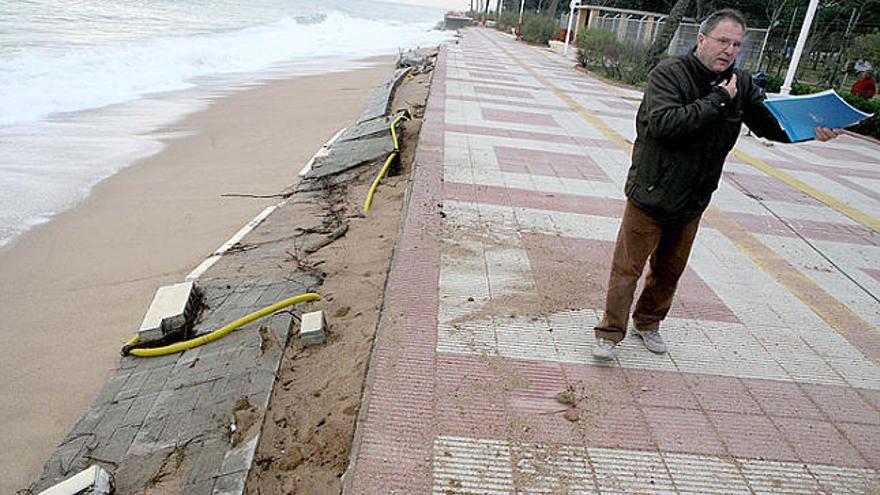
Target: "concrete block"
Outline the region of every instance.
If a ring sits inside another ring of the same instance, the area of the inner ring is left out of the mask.
[[[157,291],[148,309],[138,333],[142,342],[153,341],[163,338],[167,333],[182,329],[193,309],[195,296],[194,285],[192,281],[161,287]]]
[[[326,323],[323,311],[318,311],[303,314],[301,320],[300,338],[303,344],[307,346],[319,345],[324,343],[325,339],[325,327]]]
[[[331,148],[329,154],[315,160],[311,170],[304,176],[309,179],[334,175],[363,164],[383,159],[394,149],[392,137],[389,133],[373,138],[368,138],[337,143]]]
[[[38,495],[76,495],[80,494],[91,495],[111,495],[113,492],[113,477],[106,471],[97,465],[93,465],[85,470],[52,487],[43,491]]]

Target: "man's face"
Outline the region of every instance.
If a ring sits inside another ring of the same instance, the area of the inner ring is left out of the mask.
[[[720,74],[729,68],[734,62],[742,44],[745,32],[740,24],[730,19],[722,19],[708,35],[702,33],[698,33],[696,55],[701,62],[712,71]]]

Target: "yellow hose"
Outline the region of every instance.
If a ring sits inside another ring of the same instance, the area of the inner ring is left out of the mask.
[[[223,337],[229,333],[255,320],[276,312],[281,309],[301,302],[319,300],[321,295],[314,293],[306,293],[283,300],[241,318],[223,327],[208,334],[185,341],[169,345],[152,348],[138,348],[129,350],[129,354],[139,357],[157,357],[180,352],[207,344]],[[126,346],[134,345],[140,340],[138,335],[127,342]]]
[[[386,173],[392,162],[399,152],[399,144],[396,129],[396,125],[400,120],[409,118],[407,112],[404,111],[392,122],[390,128],[393,141],[394,149],[388,157],[385,162],[379,173],[373,182],[369,190],[364,204],[363,211],[365,214],[369,212],[374,195],[379,183]]]

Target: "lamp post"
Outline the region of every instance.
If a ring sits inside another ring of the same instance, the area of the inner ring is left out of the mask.
[[[525,0],[521,0],[521,4],[519,14],[519,24],[520,28],[521,28],[523,20],[523,17]]]
[[[791,90],[791,85],[793,81],[810,29],[818,4],[818,0],[810,0],[808,8],[796,45],[793,56],[787,71],[785,79],[780,91],[784,95],[789,95]]]
[[[579,0],[571,0],[570,5],[570,10],[566,35],[564,47],[563,56],[567,56],[567,54],[571,36],[571,31],[572,31],[575,8]]]

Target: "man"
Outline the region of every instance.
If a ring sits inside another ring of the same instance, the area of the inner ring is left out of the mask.
[[[867,100],[871,99],[876,94],[876,88],[875,81],[870,70],[865,70],[862,74],[861,78],[855,82],[851,89],[851,94],[859,96]]]
[[[725,9],[713,13],[701,24],[695,49],[689,54],[664,60],[652,70],[636,120],[637,135],[625,189],[627,200],[613,256],[604,317],[595,328],[596,342],[592,354],[599,359],[613,359],[616,344],[624,339],[635,288],[650,255],[650,270],[633,314],[634,329],[648,349],[656,353],[666,353],[666,346],[659,332],[659,326],[669,310],[678,281],[686,265],[701,216],[718,184],[726,156],[737,140],[743,121],[756,135],[787,143],[787,137],[763,105],[764,94],[744,71],[733,68],[745,34],[745,20],[737,10]],[[823,141],[834,138],[839,131],[816,128],[816,139]]]

